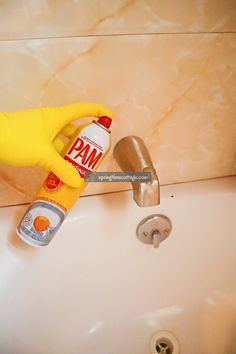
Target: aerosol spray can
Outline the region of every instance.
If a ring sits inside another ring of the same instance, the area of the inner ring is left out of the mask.
[[[109,128],[112,122],[111,118],[103,116],[96,121],[95,120],[91,123],[87,123],[78,128],[67,146],[63,158],[73,165],[81,176],[81,186],[78,188],[73,188],[63,183],[56,175],[51,172],[46,179],[38,193],[35,200],[26,212],[17,228],[17,233],[20,238],[29,244],[36,247],[45,246],[50,242],[61,225],[69,211],[88,183],[84,179],[85,172],[89,173],[95,171],[103,160],[110,149],[111,144]]]

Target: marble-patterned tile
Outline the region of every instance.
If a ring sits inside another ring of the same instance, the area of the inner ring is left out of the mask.
[[[235,105],[236,83],[236,34],[208,34],[190,35],[158,35],[126,36],[14,41],[0,43],[1,90],[0,101],[1,110],[11,111],[40,106],[48,106],[68,104],[77,101],[98,101],[108,106],[116,112],[112,129],[113,145],[121,138],[127,135],[136,135],[142,137],[148,147],[159,175],[161,185],[220,176],[230,175],[236,150],[236,109]],[[13,168],[2,166],[0,182],[0,204],[4,205],[30,201],[41,183],[43,176],[40,170]],[[95,183],[89,185],[84,194],[93,194],[130,188],[130,184]],[[119,169],[110,153],[100,169],[106,171],[115,171]]]
[[[5,39],[51,37],[72,36],[98,34],[159,33],[211,32],[222,31],[224,32],[236,30],[236,4],[235,0],[198,0],[192,1],[181,0],[177,1],[169,0],[69,0],[59,0],[55,1],[45,0],[20,0],[16,1],[2,1],[0,5],[0,39]]]
[[[0,164],[0,206],[6,206],[11,205],[20,204],[32,201],[32,200],[39,185],[41,185],[44,180],[47,173],[38,167],[33,168],[31,167],[20,168],[16,167],[8,166]]]
[[[231,175],[236,175],[236,155],[235,153],[235,157],[233,162],[231,171]]]

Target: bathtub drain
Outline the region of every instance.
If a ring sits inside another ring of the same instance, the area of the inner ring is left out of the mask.
[[[167,340],[163,338],[163,339],[158,340],[156,344],[156,352],[160,354],[173,354],[173,347],[172,343]]]
[[[180,347],[179,343],[177,339],[171,332],[167,331],[157,331],[152,336],[150,344],[151,354],[180,354]]]

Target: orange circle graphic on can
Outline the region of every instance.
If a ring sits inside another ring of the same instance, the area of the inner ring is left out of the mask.
[[[47,217],[43,216],[38,216],[34,219],[33,224],[36,231],[40,231],[40,232],[44,231],[49,227],[50,223]]]

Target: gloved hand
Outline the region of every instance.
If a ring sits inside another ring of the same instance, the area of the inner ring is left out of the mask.
[[[0,162],[15,166],[32,166],[39,165],[48,171],[52,171],[56,175],[65,183],[73,187],[78,187],[81,183],[81,179],[75,168],[61,157],[54,147],[55,142],[58,150],[61,149],[57,135],[61,130],[63,134],[69,136],[74,132],[74,128],[68,123],[72,121],[80,118],[92,116],[97,117],[104,116],[108,116],[112,118],[112,112],[100,104],[92,103],[76,103],[71,105],[60,107],[36,109],[10,113],[0,113]]]

